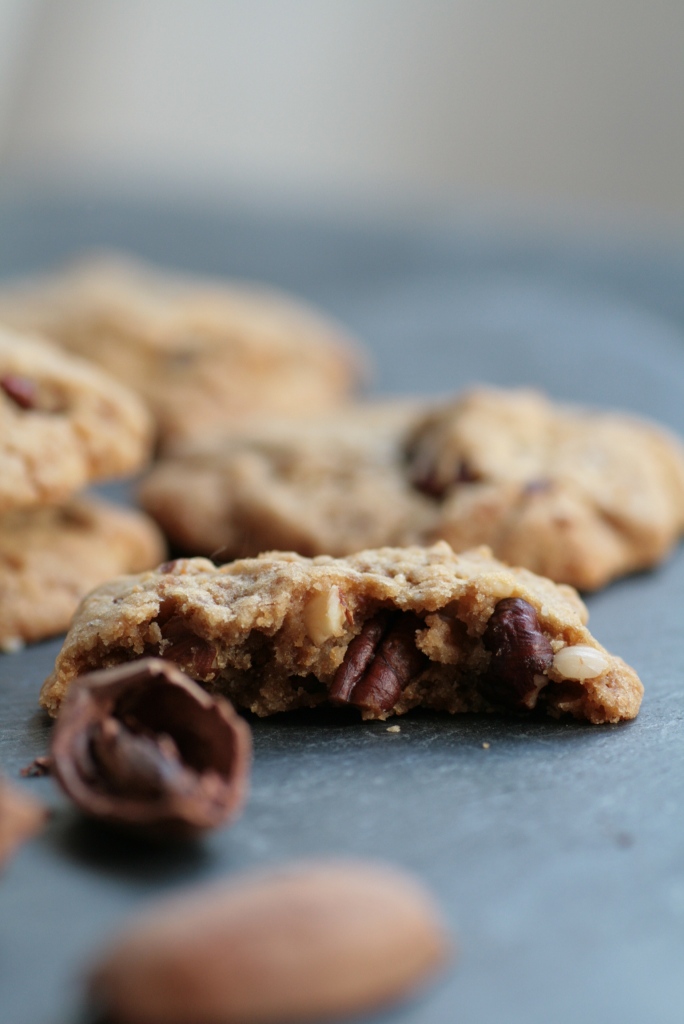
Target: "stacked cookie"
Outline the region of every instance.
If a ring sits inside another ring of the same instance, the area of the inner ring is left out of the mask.
[[[159,531],[144,514],[78,495],[79,490],[92,482],[139,471],[148,460],[152,442],[152,424],[148,413],[138,398],[98,368],[65,353],[40,338],[0,329],[0,644],[5,650],[64,631],[80,599],[91,589],[116,574],[142,571],[161,561],[165,548]]]

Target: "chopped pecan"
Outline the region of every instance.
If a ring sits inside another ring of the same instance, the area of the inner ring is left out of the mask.
[[[159,659],[144,659],[86,675],[76,682],[61,709],[52,741],[53,770],[63,789],[85,813],[105,821],[157,835],[190,836],[234,818],[244,802],[249,771],[251,744],[249,727],[225,700],[213,698],[175,667]]]
[[[496,703],[520,710],[532,710],[536,705],[539,693],[549,681],[545,674],[553,662],[553,651],[550,643],[541,630],[536,610],[526,601],[520,598],[508,598],[498,602],[484,632],[482,639],[484,647],[492,653],[487,673],[480,682],[480,689],[486,697]]]
[[[183,615],[174,615],[161,626],[162,640],[159,653],[161,657],[174,662],[195,680],[206,680],[213,677],[216,663],[217,651],[215,646],[192,631]]]
[[[396,703],[402,691],[424,666],[428,659],[416,648],[415,635],[422,621],[412,613],[382,611],[372,619],[366,622],[361,632],[349,645],[343,662],[337,671],[329,696],[331,702],[340,705],[349,704],[374,713],[388,712]]]
[[[29,378],[14,374],[5,374],[0,379],[0,385],[8,397],[18,406],[22,409],[27,410],[34,408],[37,400],[37,390],[35,382]]]
[[[410,483],[415,488],[428,496],[439,500],[443,498],[452,485],[478,482],[482,477],[466,459],[462,458],[448,468],[441,465],[435,453],[426,445],[408,452],[408,470]]]

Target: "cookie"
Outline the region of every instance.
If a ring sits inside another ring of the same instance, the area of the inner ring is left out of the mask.
[[[0,297],[0,321],[41,330],[71,350],[92,359],[144,397],[156,417],[162,448],[263,413],[298,417],[322,412],[342,402],[358,383],[361,366],[358,347],[342,329],[303,303],[271,288],[198,279],[150,268],[137,262],[105,257],[82,262],[61,272],[8,287]]]
[[[446,538],[456,551],[487,543],[498,558],[583,589],[592,590],[625,573],[657,564],[669,552],[684,529],[684,456],[680,442],[652,424],[614,413],[601,413],[555,405],[535,392],[478,389],[457,400],[428,409],[423,405],[356,407],[302,429],[283,423],[264,424],[244,434],[186,448],[155,467],[140,491],[143,504],[179,548],[193,554],[220,555],[221,560],[254,555],[277,546],[311,556],[324,553],[343,556],[366,547],[430,542]]]
[[[205,558],[180,559],[145,574],[111,581],[92,593],[79,608],[40,701],[54,715],[71,682],[83,673],[150,655],[171,659],[193,679],[259,715],[332,704],[356,707],[366,719],[383,719],[418,706],[446,712],[498,711],[528,714],[535,709],[553,716],[569,715],[595,723],[616,722],[636,716],[644,689],[634,671],[599,645],[586,627],[587,612],[576,591],[521,569],[512,569],[493,558],[486,547],[457,556],[444,541],[431,547],[385,548],[338,559],[275,552],[217,567]]]
[[[140,487],[139,499],[177,547],[192,554],[205,554],[224,561],[273,549],[292,550],[311,556],[324,553],[339,557],[365,548],[413,543],[428,533],[435,519],[433,504],[414,488],[401,468],[401,437],[416,417],[417,404],[406,401],[358,405],[353,410],[307,424],[268,420],[241,434],[214,439],[211,443],[187,445],[173,457],[161,460]]]
[[[556,405],[533,391],[505,391],[481,389],[434,412],[419,424],[407,442],[408,470],[415,485],[434,500],[439,516],[434,535],[446,539],[456,550],[487,542],[503,560],[590,591],[625,573],[652,567],[666,556],[684,531],[684,449],[679,440],[654,424],[626,415]]]
[[[164,544],[156,526],[142,513],[86,498],[77,498],[62,506],[49,506],[6,513],[0,517],[0,648],[14,650],[25,642],[39,640],[65,631],[79,602],[88,592],[108,579],[123,573],[139,572],[158,564],[164,556]]]
[[[149,414],[138,397],[98,368],[38,338],[0,328],[0,513],[16,508],[63,501],[78,489],[93,481],[134,472],[142,468],[150,456],[152,440],[152,424]]]

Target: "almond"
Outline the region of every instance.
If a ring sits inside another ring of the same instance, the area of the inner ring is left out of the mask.
[[[135,922],[109,950],[91,976],[91,992],[99,1007],[117,1024],[278,1024],[316,1020],[367,1011],[394,1001],[421,985],[446,962],[450,945],[431,899],[417,882],[394,868],[358,862],[303,862],[280,870],[248,874],[228,884],[209,887],[159,905]]]

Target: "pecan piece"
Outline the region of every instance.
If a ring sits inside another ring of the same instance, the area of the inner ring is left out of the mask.
[[[160,657],[172,661],[195,680],[206,680],[213,678],[217,654],[215,646],[192,631],[182,615],[174,615],[161,626],[162,640],[159,651]]]
[[[52,742],[53,771],[62,788],[87,815],[156,835],[190,836],[225,822],[237,814],[245,800],[252,742],[249,728],[225,700],[213,698],[171,664],[158,659],[147,659],[88,674],[77,681],[61,709]]]
[[[461,459],[445,473],[444,468],[439,466],[436,459],[419,452],[409,467],[409,478],[412,486],[429,497],[439,500],[443,499],[452,486],[478,482],[481,478],[480,474],[474,470],[467,460]]]
[[[553,662],[553,650],[549,641],[542,633],[536,611],[532,605],[520,598],[507,598],[498,602],[482,637],[483,645],[492,654],[488,670],[480,684],[481,691],[488,699],[514,709],[531,710],[536,706],[539,693],[549,681],[545,674]]]
[[[331,702],[339,705],[350,704],[376,714],[388,711],[395,705],[402,691],[421,670],[427,661],[426,656],[416,648],[415,635],[423,623],[414,613],[383,611],[365,623],[361,632],[349,645],[343,663],[337,670],[329,696]]]
[[[31,379],[15,374],[6,374],[0,378],[0,386],[8,397],[18,406],[22,409],[27,410],[34,408],[36,404],[37,396],[37,389],[35,383]]]

